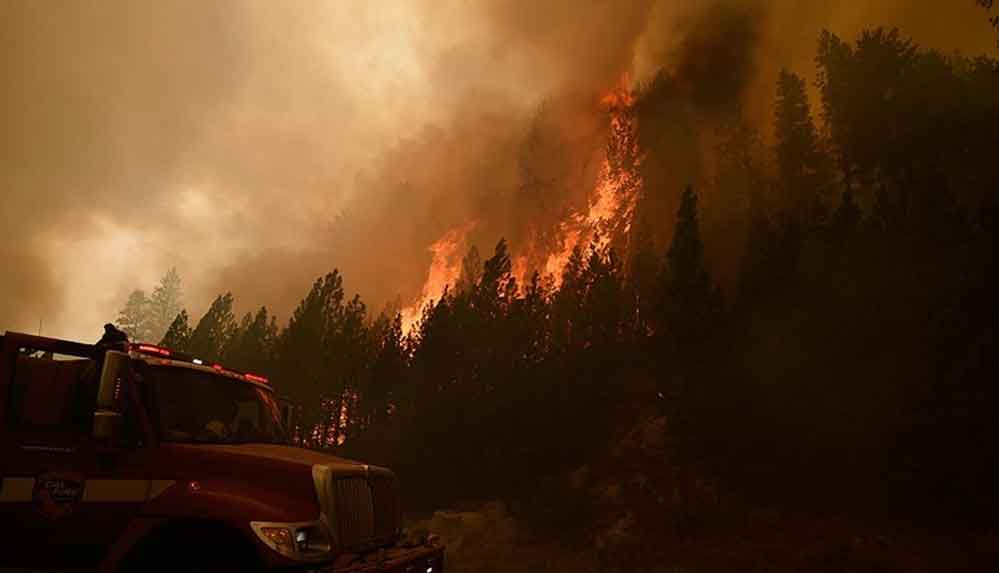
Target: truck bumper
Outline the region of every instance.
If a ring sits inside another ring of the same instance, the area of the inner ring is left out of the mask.
[[[411,548],[394,548],[386,550],[380,555],[372,554],[367,556],[362,560],[356,559],[352,561],[343,562],[339,560],[335,563],[319,570],[322,573],[373,573],[377,572],[394,573],[440,573],[444,571],[444,547],[438,546],[422,546]]]

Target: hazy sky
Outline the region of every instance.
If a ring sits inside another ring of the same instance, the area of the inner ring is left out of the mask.
[[[359,291],[377,309],[389,298],[415,296],[430,256],[425,248],[452,225],[471,217],[496,221],[482,226],[487,238],[503,233],[502,198],[516,188],[516,149],[528,119],[543,101],[566,102],[573,125],[585,125],[592,103],[626,71],[638,79],[671,62],[693,26],[704,26],[709,7],[737,7],[760,22],[747,110],[765,119],[776,72],[782,65],[810,75],[816,37],[824,26],[848,38],[864,25],[896,24],[923,44],[947,50],[996,54],[984,13],[967,2],[734,0],[587,1],[563,0],[268,1],[0,0],[0,286],[0,329],[36,331],[41,319],[45,335],[95,339],[133,288],[150,288],[169,267],[176,265],[185,281],[187,306],[196,318],[215,294],[232,289],[241,309],[266,304],[285,317],[315,277],[337,266],[344,271],[348,290]]]

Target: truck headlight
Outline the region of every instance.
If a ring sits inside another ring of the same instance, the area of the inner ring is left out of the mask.
[[[313,522],[293,523],[261,522],[251,522],[250,526],[264,544],[281,554],[292,559],[302,561],[318,561],[328,558],[331,554],[332,545],[324,523],[318,520]]]
[[[332,545],[323,525],[317,522],[316,524],[298,528],[294,532],[296,548],[301,553],[320,553],[327,554],[332,550]]]

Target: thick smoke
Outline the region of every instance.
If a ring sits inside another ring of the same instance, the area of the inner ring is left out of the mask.
[[[100,307],[105,314],[118,302],[124,288],[148,277],[150,260],[162,265],[183,236],[169,197],[183,181],[184,155],[191,141],[196,141],[240,85],[235,79],[247,74],[241,58],[240,21],[221,8],[192,3],[184,7],[123,2],[90,3],[4,2],[0,7],[0,68],[4,82],[0,95],[0,182],[3,191],[0,244],[3,273],[0,283],[0,328],[36,329],[43,320],[45,332],[82,333],[68,328],[77,312],[97,322],[92,309]],[[142,229],[154,232],[141,238],[133,232]]]
[[[197,316],[216,293],[232,289],[241,305],[268,304],[285,317],[315,276],[337,266],[344,271],[349,289],[359,291],[374,305],[416,293],[430,256],[425,248],[448,229],[469,219],[480,220],[474,240],[485,248],[499,237],[522,238],[525,203],[519,197],[525,139],[542,115],[545,135],[567,149],[552,160],[566,187],[584,187],[594,151],[601,146],[602,117],[595,100],[627,71],[639,83],[663,66],[685,81],[690,99],[705,109],[738,107],[763,126],[771,111],[774,79],[781,65],[809,73],[817,34],[825,26],[848,38],[864,25],[897,24],[925,45],[984,53],[994,46],[989,27],[975,5],[923,7],[901,0],[819,4],[781,0],[585,2],[549,1],[294,2],[36,2],[14,0],[0,4],[0,126],[0,261],[0,329],[37,329],[40,319],[47,334],[87,338],[114,313],[130,289],[150,286],[171,265],[185,277],[189,309]],[[555,191],[578,199],[578,189]]]

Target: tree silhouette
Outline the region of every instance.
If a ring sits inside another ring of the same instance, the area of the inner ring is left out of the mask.
[[[153,289],[149,302],[150,340],[157,340],[163,337],[172,322],[182,308],[182,298],[181,279],[175,267],[173,267],[161,278],[159,284]]]
[[[472,245],[462,261],[460,276],[455,286],[456,290],[460,292],[470,292],[474,289],[482,275],[482,263],[480,254],[476,246]]]
[[[682,348],[703,342],[717,323],[721,309],[720,292],[712,283],[706,267],[697,210],[697,196],[689,185],[682,196],[672,241],[669,248],[661,280],[661,321],[672,343]]]
[[[680,525],[685,530],[692,520],[691,498],[692,466],[699,457],[695,440],[695,423],[700,406],[697,399],[707,389],[697,386],[705,384],[704,365],[707,360],[709,338],[718,326],[721,315],[720,293],[711,280],[705,265],[703,244],[698,219],[697,196],[689,185],[682,195],[673,236],[667,255],[661,282],[660,343],[662,347],[662,355],[675,366],[666,372],[660,384],[661,391],[668,396],[672,432],[677,444],[677,464],[681,470],[680,495],[683,504]]]
[[[272,367],[278,330],[275,317],[269,315],[266,307],[261,307],[255,314],[247,313],[242,319],[223,350],[223,360],[226,365],[240,370],[263,374],[273,375]]]
[[[189,318],[186,310],[181,310],[171,323],[159,344],[162,346],[179,351],[188,351],[192,332],[192,330],[189,325]]]
[[[133,290],[125,305],[120,311],[116,322],[118,327],[127,334],[134,341],[147,341],[153,339],[152,317],[150,311],[150,302],[143,290]]]
[[[812,119],[804,81],[801,77],[786,70],[781,70],[778,80],[775,119],[776,152],[781,181],[786,194],[785,203],[796,216],[810,222],[820,218],[824,207],[822,196],[828,184],[828,176],[824,161],[825,157],[819,148],[819,137]]]
[[[232,311],[233,297],[231,293],[217,296],[205,314],[194,328],[188,342],[188,351],[206,362],[217,362],[222,359],[223,351],[237,330],[237,323]]]
[[[328,445],[336,438],[330,435],[330,422],[335,406],[332,401],[340,399],[329,387],[331,373],[329,369],[335,367],[334,358],[330,354],[328,345],[338,314],[342,313],[344,294],[341,276],[337,270],[316,280],[310,291],[294,311],[278,342],[279,354],[278,370],[281,378],[286,381],[286,393],[302,407],[302,425],[308,432],[317,427],[319,434],[313,438],[322,446]]]
[[[365,385],[356,417],[363,432],[367,433],[368,443],[383,443],[393,435],[391,425],[394,421],[393,416],[398,410],[398,390],[406,380],[408,355],[402,331],[401,314],[390,315],[383,314],[377,318],[370,328],[370,342],[374,347],[374,356],[370,369],[370,376]]]
[[[634,247],[630,254],[630,259],[625,277],[627,294],[630,300],[628,306],[633,312],[631,330],[639,337],[643,337],[651,333],[655,319],[654,315],[657,305],[657,282],[660,272],[661,258],[656,251],[651,232],[647,229],[647,223],[643,223],[636,234]]]

